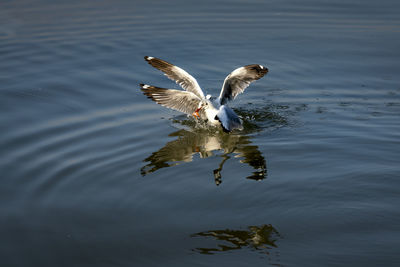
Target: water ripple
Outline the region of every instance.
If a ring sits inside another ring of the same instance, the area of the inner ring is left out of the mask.
[[[22,131],[9,133],[4,140],[6,144],[6,148],[9,152],[4,164],[8,165],[14,162],[24,162],[24,168],[15,170],[17,174],[22,171],[29,174],[38,192],[46,192],[45,188],[52,187],[59,183],[66,183],[70,177],[75,179],[106,171],[111,172],[118,170],[118,165],[127,162],[131,165],[136,162],[135,158],[142,154],[151,141],[144,138],[157,129],[157,125],[146,127],[151,121],[153,114],[146,116],[147,105],[142,105],[138,111],[138,104],[107,109],[98,110],[80,115],[65,117],[44,122],[34,125]],[[128,128],[137,123],[144,125],[139,129],[135,129],[135,133],[132,137],[126,132],[118,130],[122,128]]]

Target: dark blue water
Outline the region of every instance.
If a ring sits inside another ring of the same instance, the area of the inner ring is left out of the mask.
[[[398,266],[400,262],[400,191],[400,5],[398,1],[254,1],[69,1],[64,3],[51,1],[1,1],[0,6],[0,262],[1,266],[352,266]],[[145,55],[163,58],[183,68],[194,76],[207,93],[218,95],[224,78],[235,68],[249,64],[263,64],[271,70],[267,76],[253,84],[231,104],[244,121],[245,128],[241,133],[228,134],[198,128],[192,119],[151,102],[140,92],[138,84],[143,83],[169,88],[180,88],[142,60]]]

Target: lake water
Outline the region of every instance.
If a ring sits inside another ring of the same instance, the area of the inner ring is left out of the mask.
[[[0,2],[0,120],[1,134],[0,157],[0,266],[343,266],[400,266],[400,1],[263,1],[259,0],[241,1],[22,1]],[[143,60],[145,55],[162,58],[183,68],[193,75],[207,93],[217,95],[224,79],[234,68],[249,64],[261,64],[269,67],[269,74],[253,84],[230,105],[244,119],[245,129],[241,132],[229,134],[198,128],[191,118],[153,103],[140,92],[138,84],[143,83],[169,88],[180,88]]]

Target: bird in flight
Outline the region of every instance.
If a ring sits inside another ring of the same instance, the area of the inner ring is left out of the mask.
[[[146,96],[161,105],[184,113],[193,115],[197,119],[202,120],[213,126],[221,126],[225,132],[230,132],[236,129],[241,131],[243,128],[242,121],[238,116],[227,104],[241,93],[253,82],[261,78],[268,73],[268,69],[261,65],[256,64],[248,65],[238,68],[231,72],[225,79],[219,96],[216,98],[209,95],[205,95],[196,80],[191,75],[181,68],[165,61],[154,57],[145,56],[144,59],[152,66],[160,70],[169,78],[181,86],[184,90],[169,89],[161,88],[145,84],[140,84],[141,89]]]

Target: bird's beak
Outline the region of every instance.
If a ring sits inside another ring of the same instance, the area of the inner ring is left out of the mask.
[[[196,119],[200,118],[200,116],[198,112],[203,108],[201,107],[197,108],[192,114]]]

